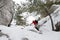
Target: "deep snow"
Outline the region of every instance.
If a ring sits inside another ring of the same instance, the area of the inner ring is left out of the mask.
[[[30,29],[29,30],[27,29],[32,27],[30,26],[26,28],[22,29],[24,27],[17,27],[19,26],[15,27],[8,27],[0,25],[0,31],[1,29],[3,33],[9,35],[9,38],[8,38],[5,36],[4,35],[0,37],[0,40],[9,40],[7,39],[16,40],[23,40],[23,38],[28,38],[28,40],[60,40],[60,32],[58,32],[50,31],[46,29],[46,31],[44,28],[44,32],[43,30],[42,34],[37,33],[32,31],[29,31]],[[33,30],[34,30],[34,29],[33,28]]]
[[[42,24],[45,20],[47,20],[47,24],[46,22],[43,26],[40,27],[40,31],[42,31],[42,34],[37,33],[39,32],[30,31],[31,30],[35,30],[35,31],[37,30],[33,27],[35,26],[23,26],[25,27],[21,26],[15,25],[15,21],[11,26],[12,27],[8,27],[1,25],[0,26],[0,30],[2,30],[0,33],[1,34],[2,32],[2,37],[0,34],[0,40],[60,40],[60,32],[58,32],[52,31],[51,24],[49,17],[45,18],[44,18],[38,22],[40,23],[38,24]],[[57,17],[53,17],[54,24],[56,24],[59,20],[60,22],[60,12],[58,13],[59,15]],[[9,37],[7,39],[7,34]],[[59,8],[59,10],[60,10],[60,9]],[[57,10],[56,9],[56,11],[57,11]],[[13,26],[13,24],[14,24],[14,25]],[[6,35],[3,35],[4,34]]]

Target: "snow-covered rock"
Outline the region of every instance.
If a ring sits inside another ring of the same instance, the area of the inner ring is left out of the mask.
[[[10,23],[12,19],[14,10],[13,9],[13,1],[11,0],[0,0],[0,25],[4,25],[8,26]]]

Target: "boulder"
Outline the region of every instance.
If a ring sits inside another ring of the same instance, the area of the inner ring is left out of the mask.
[[[9,26],[12,20],[14,12],[14,8],[13,1],[11,0],[0,0],[0,25],[2,25]]]
[[[55,24],[56,30],[54,31],[60,31],[60,22],[57,22],[56,26]]]

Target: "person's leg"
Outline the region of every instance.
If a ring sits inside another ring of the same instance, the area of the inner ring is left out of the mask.
[[[40,34],[42,34],[42,31],[38,29],[40,28],[36,27],[35,26],[36,30],[39,30],[37,32]]]
[[[36,25],[35,29],[36,28],[39,32],[40,25]]]
[[[35,27],[38,31],[39,31],[39,28]]]
[[[36,29],[39,30],[40,29],[40,25],[36,25]]]

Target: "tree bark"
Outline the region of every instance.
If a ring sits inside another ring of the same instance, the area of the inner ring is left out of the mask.
[[[53,32],[54,30],[54,26],[52,18],[50,14],[49,15],[51,22]]]
[[[54,27],[53,20],[51,14],[52,13],[49,13],[48,9],[44,6],[46,12],[49,16],[51,21],[52,30],[54,31]]]

